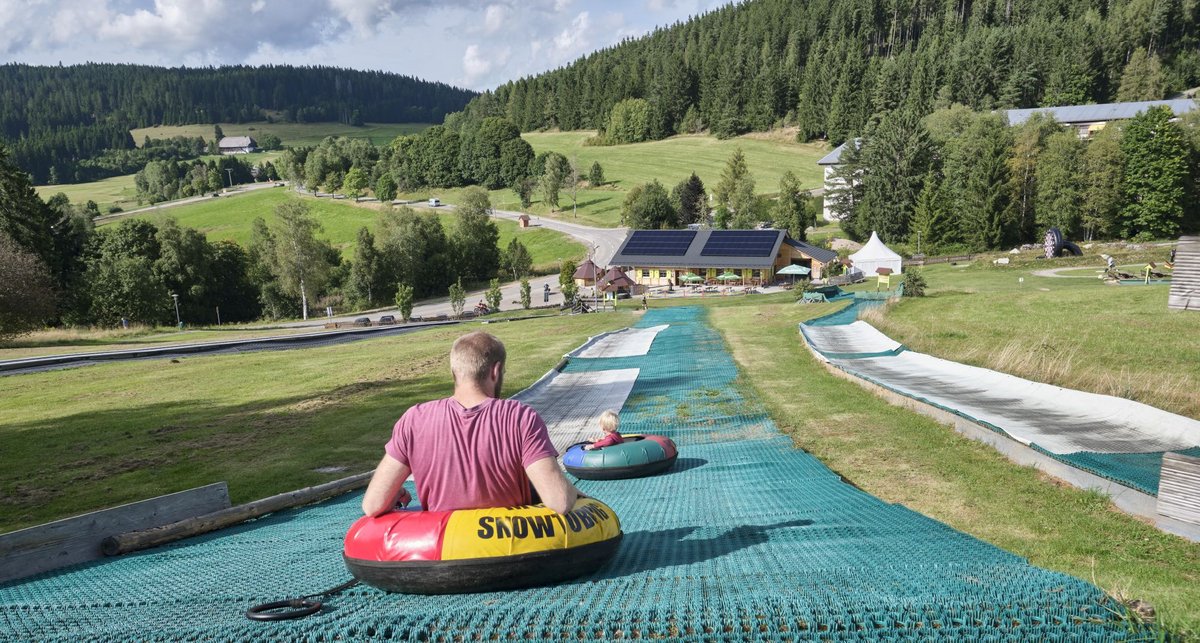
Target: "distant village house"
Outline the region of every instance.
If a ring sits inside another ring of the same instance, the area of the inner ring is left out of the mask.
[[[218,144],[220,154],[246,154],[258,151],[258,147],[256,142],[252,137],[246,136],[228,136],[221,139]]]

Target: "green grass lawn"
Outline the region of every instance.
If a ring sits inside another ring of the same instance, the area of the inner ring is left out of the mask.
[[[229,482],[233,502],[239,503],[370,469],[378,462],[394,421],[413,403],[450,394],[452,388],[447,355],[453,339],[480,326],[464,325],[320,348],[124,362],[0,378],[0,491],[0,532],[83,512],[224,480]],[[508,394],[528,386],[588,337],[630,324],[632,315],[621,313],[558,317],[484,326],[507,344],[509,359],[505,381]],[[312,470],[323,466],[347,466],[347,473],[321,474]]]
[[[835,304],[796,305],[757,298],[731,298],[741,302],[710,311],[710,320],[722,332],[737,361],[750,391],[760,394],[780,428],[802,447],[860,488],[887,501],[899,503],[1030,560],[1034,564],[1083,578],[1118,596],[1149,601],[1170,629],[1200,631],[1200,545],[1166,534],[1113,508],[1105,496],[1072,488],[1030,468],[1015,465],[990,447],[973,441],[919,414],[893,407],[856,384],[832,377],[808,352],[797,332],[797,322],[834,310]],[[927,323],[936,325],[954,306],[925,311]],[[1125,343],[1126,361],[1139,352],[1137,346]],[[1084,318],[1073,325],[1080,329],[1096,326]],[[1006,298],[996,298],[995,307],[1006,307]]]
[[[560,197],[560,210],[553,213],[535,196],[535,202],[528,212],[603,227],[618,226],[623,201],[628,191],[635,186],[657,179],[669,190],[695,171],[710,192],[716,187],[725,164],[737,147],[742,148],[759,194],[775,194],[780,177],[789,170],[798,176],[803,186],[813,188],[822,185],[822,170],[815,162],[829,150],[825,144],[800,144],[784,133],[750,135],[724,140],[709,136],[679,136],[659,141],[617,146],[584,146],[584,141],[596,133],[589,131],[547,133],[535,132],[522,134],[537,152],[554,151],[577,159],[582,172],[586,172],[596,160],[603,167],[607,184],[600,187],[579,190],[577,218],[573,212],[570,197],[564,193]],[[452,189],[429,189],[404,194],[401,198],[424,199],[434,195],[449,203],[457,203],[461,196],[462,188]],[[491,199],[496,208],[521,211],[519,200],[511,189],[491,191]]]
[[[353,138],[368,138],[377,146],[387,145],[398,135],[417,133],[432,126],[431,124],[409,123],[370,123],[357,127],[335,122],[309,123],[294,123],[257,121],[248,123],[220,123],[224,136],[246,136],[257,137],[265,133],[271,133],[279,137],[285,146],[315,145],[327,136],[337,136]],[[176,136],[201,137],[208,141],[214,134],[214,124],[192,124],[175,126],[160,126],[134,129],[130,132],[136,144],[141,147],[146,137],[153,139],[171,138]]]
[[[291,198],[299,198],[288,188],[276,188],[233,195],[133,216],[157,222],[167,218],[175,218],[180,224],[203,231],[211,241],[226,239],[245,245],[250,241],[252,220],[261,216],[269,222],[273,219],[275,206]],[[343,252],[343,256],[351,259],[358,230],[364,226],[374,230],[381,204],[366,203],[355,205],[348,200],[302,197],[311,208],[313,216],[323,225],[323,236]],[[499,246],[504,249],[512,238],[518,238],[529,250],[536,267],[546,270],[556,269],[558,259],[582,258],[586,250],[582,244],[559,232],[543,228],[520,229],[514,221],[494,219],[500,233]],[[436,212],[449,232],[456,220],[451,211]]]
[[[102,214],[107,214],[111,206],[116,206],[124,210],[132,210],[149,204],[138,203],[135,179],[136,174],[127,174],[85,183],[35,186],[40,197],[45,200],[60,192],[66,194],[72,204],[85,204],[89,199],[96,202]],[[276,151],[239,155],[239,159],[255,165],[267,161],[275,161],[282,153]],[[204,155],[199,160],[206,161],[220,158],[220,155]]]
[[[102,214],[107,213],[110,207],[115,206],[128,210],[139,207],[136,196],[135,175],[131,174],[112,177],[89,183],[35,186],[36,191],[44,201],[60,192],[66,194],[72,204],[84,205],[88,200],[96,201]]]

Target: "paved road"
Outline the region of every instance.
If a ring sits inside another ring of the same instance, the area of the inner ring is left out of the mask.
[[[0,361],[0,376],[20,374],[89,365],[103,362],[136,359],[158,359],[189,356],[200,354],[220,354],[254,352],[269,350],[283,350],[331,345],[391,335],[403,334],[434,326],[457,323],[453,321],[445,321],[365,328],[355,327],[335,330],[270,337],[263,337],[234,340],[146,346],[113,351],[59,354]]]
[[[214,197],[208,194],[165,202],[145,207],[113,214],[101,216],[94,219],[97,223],[102,223],[115,220],[142,213],[186,205],[203,201],[211,201]],[[240,185],[230,192],[222,192],[222,196],[217,199],[235,196],[247,192],[277,187],[281,183],[286,184],[286,182],[279,181]]]
[[[597,228],[555,219],[531,216],[531,227],[543,227],[564,233],[582,242],[599,265],[606,266],[618,249],[627,232],[628,228]],[[530,279],[533,305],[562,304],[557,274]],[[327,318],[323,316],[312,317],[308,320],[269,324],[278,327],[294,327],[317,326],[332,322],[345,323],[366,315],[374,320],[385,314],[399,315],[395,307],[373,310],[368,314],[362,313]],[[453,314],[448,297],[443,297],[420,301],[414,306],[413,315],[422,318]],[[519,281],[514,281],[502,285],[502,311],[520,308]],[[469,310],[484,299],[485,290],[467,292],[465,308]],[[493,210],[494,216],[499,219],[516,220],[522,213],[513,211]],[[410,207],[433,209],[419,203],[407,203]],[[548,302],[543,294],[547,285],[551,288]],[[454,205],[442,205],[438,210],[454,210]]]

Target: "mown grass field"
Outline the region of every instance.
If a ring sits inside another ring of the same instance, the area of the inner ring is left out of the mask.
[[[974,442],[924,416],[892,406],[852,382],[834,378],[809,354],[797,332],[798,322],[832,311],[837,304],[770,303],[768,298],[732,298],[740,303],[711,310],[710,321],[722,332],[750,388],[763,398],[777,424],[798,446],[810,452],[855,485],[884,500],[899,503],[1030,560],[1033,564],[1087,579],[1117,597],[1142,599],[1154,605],[1164,625],[1175,631],[1200,632],[1200,545],[1166,534],[1113,508],[1106,496],[1069,487],[1030,468],[1015,465],[989,446]],[[1138,346],[1125,342],[1125,361],[1136,358]],[[1073,324],[1078,330],[1100,326],[1083,317]],[[995,338],[977,329],[978,342],[995,344]],[[995,300],[995,308],[1010,308],[1004,299]],[[948,311],[937,310],[935,320]]]
[[[365,226],[374,231],[379,210],[385,206],[375,203],[354,204],[348,200],[336,200],[328,198],[299,197],[288,188],[275,188],[233,195],[132,216],[157,222],[167,218],[174,218],[182,225],[202,230],[211,241],[226,239],[245,245],[250,241],[252,221],[259,216],[270,222],[274,219],[274,207],[288,199],[301,198],[310,206],[313,216],[323,227],[322,237],[327,239],[348,258],[353,258],[353,249],[359,228]],[[581,258],[585,252],[583,245],[561,233],[541,227],[522,229],[513,221],[493,219],[500,232],[499,245],[503,250],[513,238],[519,239],[529,250],[535,265],[544,271],[556,268],[558,259]],[[449,232],[456,220],[451,211],[435,212]]]
[[[431,329],[404,335],[311,349],[126,362],[0,378],[0,494],[0,532],[87,511],[224,480],[228,481],[234,503],[238,503],[368,470],[378,462],[394,421],[413,403],[450,394],[452,387],[448,364],[448,350],[455,337],[480,327],[475,324]],[[558,317],[484,326],[507,344],[509,357],[505,382],[509,394],[529,385],[590,336],[630,324],[631,313]],[[346,467],[347,473],[321,474],[312,469],[325,466]]]
[[[66,194],[72,204],[85,204],[89,199],[96,202],[102,214],[107,214],[111,206],[116,206],[124,210],[133,210],[148,204],[138,202],[134,173],[107,178],[89,183],[35,186],[35,190],[44,201],[60,192]],[[280,156],[281,152],[273,151],[242,155],[238,158],[254,165],[266,161],[273,161]],[[204,161],[220,158],[219,156],[207,155],[200,157]]]
[[[112,177],[88,183],[35,186],[37,193],[44,201],[58,193],[65,193],[72,204],[84,204],[89,200],[96,201],[102,214],[107,213],[110,207],[115,206],[128,210],[139,207],[136,197],[135,174]]]
[[[309,123],[295,123],[258,121],[247,123],[220,123],[224,136],[246,136],[257,137],[268,132],[279,137],[285,146],[315,145],[327,136],[337,136],[353,138],[368,138],[376,145],[386,145],[398,135],[417,133],[432,126],[431,124],[409,123],[370,123],[357,127],[335,122]],[[208,141],[214,135],[214,124],[192,124],[175,126],[160,126],[134,129],[130,132],[136,144],[141,147],[146,137],[153,139],[171,138],[176,136],[201,137]]]
[[[573,215],[571,201],[565,193],[560,196],[560,209],[553,214],[537,193],[529,212],[601,227],[611,227],[619,224],[622,203],[629,190],[638,185],[657,179],[668,191],[695,171],[710,192],[715,189],[727,161],[737,148],[742,148],[759,194],[777,194],[779,178],[788,170],[792,171],[808,189],[822,185],[822,170],[815,162],[828,151],[828,146],[820,143],[800,144],[785,132],[750,135],[724,140],[702,135],[672,137],[665,140],[618,146],[585,146],[584,141],[596,133],[589,131],[545,133],[535,132],[522,135],[537,152],[554,151],[576,159],[583,173],[597,160],[605,171],[606,185],[596,188],[580,189],[578,195],[578,216]],[[424,199],[435,195],[448,203],[458,202],[462,189],[428,189],[401,195],[406,198]],[[492,202],[498,209],[521,210],[518,197],[509,189],[491,191]]]

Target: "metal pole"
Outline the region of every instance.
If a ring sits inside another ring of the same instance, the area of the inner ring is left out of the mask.
[[[178,294],[172,293],[171,295],[173,299],[177,320],[177,326],[181,325],[181,321],[179,312],[178,301]]]
[[[222,325],[221,324],[220,314],[219,310],[219,306],[217,306],[216,309],[216,313],[218,326]]]
[[[233,185],[232,180],[232,170],[231,168],[227,168],[227,173],[229,177],[229,186],[232,190]]]

